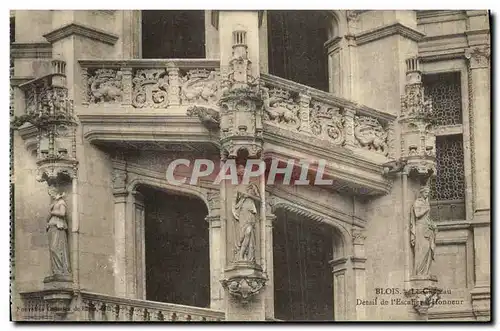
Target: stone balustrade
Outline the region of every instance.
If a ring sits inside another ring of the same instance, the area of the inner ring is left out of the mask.
[[[73,301],[67,309],[67,314],[61,314],[61,311],[54,310],[43,298],[47,295],[42,292],[32,292],[23,294],[23,299],[24,307],[19,309],[20,313],[19,319],[29,321],[54,320],[56,314],[67,316],[72,313],[71,318],[60,318],[59,320],[68,319],[82,321],[134,321],[138,322],[149,321],[158,321],[162,322],[177,321],[183,322],[222,321],[225,319],[224,312],[203,308],[175,304],[117,297],[101,294],[86,292],[80,292],[80,295],[74,297]]]
[[[187,106],[195,104],[215,104],[219,97],[220,83],[219,61],[203,59],[183,59],[151,60],[142,59],[125,61],[109,60],[83,60],[79,61],[82,70],[83,84],[82,104],[87,106],[104,105],[112,105],[138,108],[161,109],[178,106]]]
[[[219,60],[195,59],[176,59],[156,60],[138,59],[125,61],[113,60],[80,60],[84,84],[82,104],[88,107],[99,107],[108,105],[115,107],[131,107],[136,109],[159,110],[175,107],[188,108],[194,105],[208,106],[215,110],[219,109],[217,104],[223,90]],[[329,93],[268,74],[260,74],[260,85],[264,100],[265,122],[290,131],[295,131],[327,141],[333,146],[344,147],[364,152],[369,151],[384,157],[391,157],[392,146],[394,138],[393,127],[395,116],[337,97]]]
[[[274,125],[309,134],[321,139],[330,141],[332,145],[336,146],[368,150],[384,156],[390,156],[390,151],[393,147],[393,124],[396,116],[385,113],[336,97],[329,93],[303,85],[278,77],[262,73],[260,80],[261,84],[264,88],[265,98],[265,110],[266,122]]]

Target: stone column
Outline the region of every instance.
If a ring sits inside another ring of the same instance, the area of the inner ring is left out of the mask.
[[[490,265],[491,261],[490,256],[490,155],[490,123],[491,119],[490,100],[490,48],[488,44],[467,49],[465,55],[469,62],[469,93],[470,107],[469,105],[472,159],[473,206],[475,223],[474,232],[475,270],[475,286],[471,293],[474,309],[479,319],[489,319],[490,303],[490,276],[491,272]]]
[[[268,210],[266,217],[265,229],[266,235],[265,235],[266,265],[266,271],[267,279],[265,291],[265,314],[266,320],[274,320],[274,283],[273,260],[273,223],[276,221],[277,217]]]
[[[220,257],[222,253],[221,246],[221,226],[220,215],[212,216],[208,215],[205,220],[209,223],[210,261],[210,308],[217,310],[224,310],[224,293],[220,281],[222,277],[222,266]]]
[[[209,215],[204,219],[209,223],[210,275],[210,309],[224,310],[224,291],[220,281],[223,276],[223,270],[224,261],[221,260],[223,250],[222,245],[222,238],[220,210],[221,206],[221,191],[210,191],[207,195],[209,210]]]
[[[115,295],[121,297],[127,297],[126,274],[126,233],[127,201],[128,193],[125,188],[127,176],[126,171],[115,169],[113,173],[113,185],[114,207],[114,229],[115,251]]]
[[[367,298],[365,285],[366,281],[365,264],[366,260],[365,255],[365,250],[364,243],[366,238],[366,234],[364,230],[360,229],[353,229],[352,235],[353,243],[353,256],[351,256],[350,260],[352,268],[353,280],[353,288],[355,292],[355,298]],[[354,320],[366,320],[366,306],[362,305],[357,305],[355,302],[350,305],[355,307],[355,313]]]
[[[490,210],[490,123],[491,119],[490,102],[490,68],[489,63],[490,51],[489,46],[483,46],[479,47],[474,47],[466,50],[465,55],[469,62],[469,87],[471,135],[473,150],[472,158],[474,182],[474,212],[482,214]],[[488,220],[490,215],[485,215]]]
[[[145,213],[144,198],[142,194],[136,191],[132,192],[134,200],[133,206],[134,206],[133,216],[135,227],[135,242],[136,246],[135,251],[136,271],[137,285],[136,298],[146,300],[146,279],[145,275],[146,271],[145,258]]]
[[[337,321],[348,320],[348,311],[349,303],[347,299],[348,284],[347,265],[348,258],[342,257],[329,261],[332,267],[333,277],[333,291],[332,295],[334,295],[333,302],[334,300],[334,319]]]

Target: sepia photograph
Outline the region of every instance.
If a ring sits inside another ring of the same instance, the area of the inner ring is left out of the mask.
[[[491,33],[493,16],[491,10],[329,9],[269,9],[253,10],[205,9],[29,10],[10,10],[10,322],[102,322],[190,323],[267,322],[271,324],[294,322],[436,322],[491,323],[491,138]]]

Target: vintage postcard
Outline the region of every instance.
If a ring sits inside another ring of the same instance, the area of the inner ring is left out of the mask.
[[[490,135],[491,109],[490,11],[477,10],[136,10],[14,10],[10,12],[11,220],[11,321],[131,321],[135,322],[314,321],[491,321],[490,257]]]

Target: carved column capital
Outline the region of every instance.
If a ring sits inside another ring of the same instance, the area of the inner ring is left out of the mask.
[[[352,236],[352,240],[354,245],[363,245],[366,238],[366,231],[363,229],[353,229],[351,234]]]
[[[465,56],[469,61],[471,69],[485,68],[489,68],[490,56],[490,46],[488,45],[479,46],[471,47],[465,50]]]
[[[221,226],[220,216],[213,216],[209,215],[205,217],[205,220],[209,223],[209,227],[212,228],[220,228]]]
[[[127,171],[123,169],[119,169],[115,168],[112,172],[112,181],[113,193],[115,196],[118,195],[122,195],[127,192],[126,191],[126,186],[128,177],[127,175]]]

